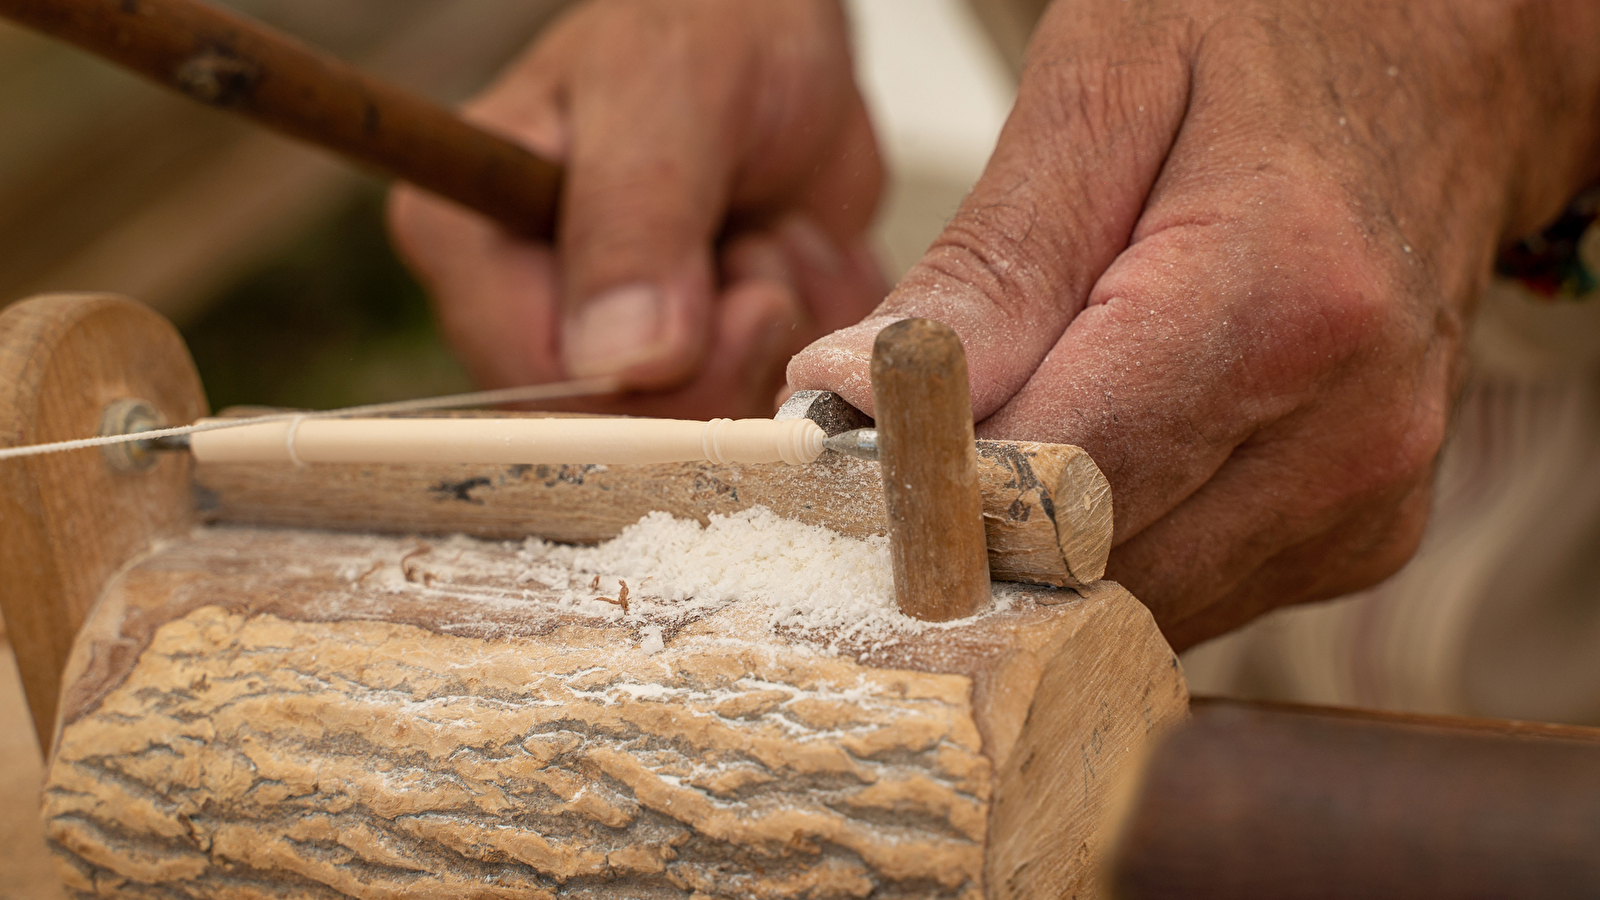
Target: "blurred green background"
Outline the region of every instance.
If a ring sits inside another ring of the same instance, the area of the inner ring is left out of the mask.
[[[363,186],[345,203],[277,253],[243,272],[181,328],[214,408],[250,404],[308,408],[328,408],[470,390],[471,383],[435,332],[424,291],[393,254],[381,224],[383,194],[375,187]]]

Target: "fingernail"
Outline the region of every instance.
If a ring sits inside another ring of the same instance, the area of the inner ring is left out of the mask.
[[[794,290],[797,282],[788,259],[777,241],[762,237],[746,241],[739,249],[738,263],[743,277],[761,277]]]
[[[564,324],[564,355],[569,376],[580,378],[618,373],[660,354],[664,315],[661,293],[649,284],[637,284],[617,288],[598,296],[573,313]]]
[[[797,215],[787,218],[782,227],[782,232],[795,252],[803,263],[827,274],[836,274],[842,269],[843,261],[839,251],[831,240],[807,217]]]

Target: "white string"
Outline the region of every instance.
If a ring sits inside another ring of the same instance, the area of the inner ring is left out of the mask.
[[[366,405],[323,411],[279,413],[226,419],[132,433],[62,441],[0,449],[0,460],[147,440],[277,421],[298,420],[289,433],[291,458],[294,454],[292,439],[298,421],[426,410],[492,405],[600,395],[614,393],[621,389],[621,382],[614,375],[593,378]]]

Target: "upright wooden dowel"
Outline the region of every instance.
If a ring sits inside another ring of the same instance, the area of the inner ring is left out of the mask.
[[[325,147],[363,166],[406,181],[486,215],[515,232],[539,239],[553,234],[561,170],[522,147],[472,125],[435,103],[372,77],[339,60],[239,15],[223,12],[195,0],[0,0],[0,16],[70,43],[207,104],[239,113],[284,134]]]
[[[897,604],[903,613],[921,619],[940,622],[979,612],[990,601],[990,584],[966,362],[959,338],[949,326],[927,319],[907,319],[881,330],[874,344],[871,372]]]

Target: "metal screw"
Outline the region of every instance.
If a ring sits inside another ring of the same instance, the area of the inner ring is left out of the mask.
[[[113,402],[105,408],[101,417],[99,436],[131,434],[164,427],[165,421],[159,410],[147,401],[140,399],[124,399]],[[145,440],[108,445],[100,448],[105,461],[114,471],[133,472],[151,468],[157,461],[155,441]]]

